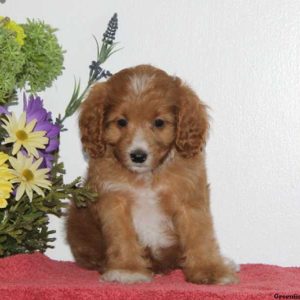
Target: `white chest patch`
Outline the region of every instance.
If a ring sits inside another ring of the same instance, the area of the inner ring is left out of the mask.
[[[159,201],[157,193],[150,188],[141,188],[134,191],[135,202],[133,206],[132,213],[134,226],[138,236],[140,242],[144,247],[148,246],[154,251],[160,248],[165,248],[170,246],[174,243],[173,239],[169,236],[168,232],[173,231],[173,225],[170,219],[161,209],[159,205]]]
[[[103,182],[102,186],[103,190],[110,191],[128,191],[133,194],[134,202],[132,208],[132,212],[133,224],[139,240],[142,246],[149,247],[153,250],[153,253],[160,248],[166,248],[170,246],[175,242],[168,233],[174,229],[171,219],[163,212],[159,204],[159,197],[157,192],[149,187],[141,188],[133,188],[132,186],[125,184],[107,181],[108,182]]]

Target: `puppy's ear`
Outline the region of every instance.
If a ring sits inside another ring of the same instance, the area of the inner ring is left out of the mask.
[[[103,122],[105,105],[107,96],[106,85],[105,83],[98,83],[93,86],[90,91],[87,97],[81,106],[81,110],[79,120],[79,125],[81,136],[81,140],[84,149],[88,154],[91,158],[95,158],[100,157],[104,154],[105,150],[105,145],[103,142]]]
[[[182,83],[180,79],[176,78],[177,85],[178,89],[177,126],[177,134],[175,143],[177,151],[185,158],[189,158],[194,156],[201,151],[205,144],[208,133],[209,126],[207,110],[206,106],[202,103],[195,93],[189,87]]]

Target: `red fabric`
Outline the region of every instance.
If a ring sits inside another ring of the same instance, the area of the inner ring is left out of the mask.
[[[274,299],[274,294],[289,295],[300,294],[300,268],[285,268],[271,265],[253,264],[241,265],[240,283],[232,286],[214,286],[198,285],[185,282],[182,272],[178,270],[174,271],[168,275],[158,276],[150,283],[127,285],[112,283],[100,282],[98,272],[83,270],[71,262],[54,261],[41,254],[37,253],[30,255],[18,255],[6,258],[0,260],[0,300],[13,299],[70,299],[74,300],[79,299],[147,299],[155,300],[160,299],[176,300],[181,299],[236,299]]]

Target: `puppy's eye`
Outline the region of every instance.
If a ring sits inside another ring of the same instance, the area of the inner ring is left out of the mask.
[[[160,120],[159,118],[154,121],[154,126],[158,128],[162,128],[165,124],[165,121],[161,119]]]
[[[117,120],[117,123],[119,127],[126,127],[128,123],[129,122],[125,119],[124,118]]]

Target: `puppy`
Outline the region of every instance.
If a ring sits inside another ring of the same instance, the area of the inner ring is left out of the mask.
[[[95,84],[82,105],[79,123],[83,147],[89,157],[89,165],[87,175],[87,185],[98,193],[98,198],[86,208],[77,208],[71,205],[67,222],[67,238],[76,261],[82,267],[97,270],[102,273],[101,280],[129,283],[150,281],[154,273],[167,271],[176,268],[182,269],[188,281],[201,284],[228,284],[237,282],[234,264],[221,256],[214,232],[209,200],[209,193],[206,174],[204,148],[209,126],[206,108],[193,91],[178,78],[167,74],[163,71],[148,65],[142,65],[122,70],[110,78],[107,82]]]

